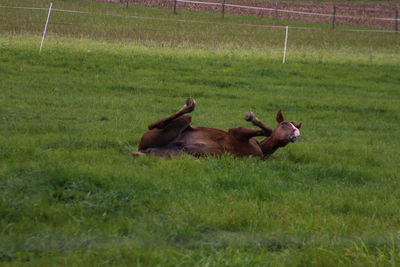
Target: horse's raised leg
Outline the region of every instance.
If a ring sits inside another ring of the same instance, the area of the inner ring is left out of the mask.
[[[260,136],[270,136],[273,130],[272,128],[264,124],[261,120],[254,116],[254,112],[248,111],[245,116],[245,120],[254,123],[252,124],[262,129],[253,129],[242,127],[229,128],[229,133],[234,136],[237,140],[242,141],[246,141],[253,137]]]
[[[190,125],[191,119],[191,115],[184,114],[179,117],[174,119],[161,129],[157,128],[154,128],[144,133],[139,144],[139,151],[147,150],[145,149],[149,148],[160,147],[168,145],[172,141],[184,130]]]
[[[193,111],[196,105],[196,101],[192,98],[188,98],[186,101],[185,105],[177,112],[166,118],[162,118],[155,122],[149,125],[148,126],[149,130],[156,128],[161,129],[165,128],[170,122],[186,113],[189,113]]]
[[[194,99],[190,98],[186,100],[186,104],[177,112],[166,118],[159,119],[157,122],[153,123],[148,126],[149,130],[145,133],[143,135],[139,144],[139,152],[133,152],[132,155],[137,156],[144,154],[148,148],[162,147],[167,145],[179,135],[180,135],[182,131],[189,127],[191,120],[191,116],[185,114],[193,111],[195,107],[196,103]]]
[[[238,140],[243,142],[247,142],[250,138],[258,136],[263,136],[264,134],[265,133],[261,130],[254,129],[242,127],[233,127],[235,128],[230,128],[228,131],[229,134],[233,136]]]
[[[273,130],[272,128],[264,124],[261,120],[256,117],[252,111],[248,111],[245,115],[245,120],[251,122],[252,122],[252,124],[262,129],[263,132],[266,137],[270,136],[272,134]]]

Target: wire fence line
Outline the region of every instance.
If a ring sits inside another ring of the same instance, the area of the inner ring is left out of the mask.
[[[247,9],[261,10],[270,11],[275,11],[283,13],[289,13],[306,15],[317,16],[323,16],[332,17],[334,16],[340,18],[342,18],[361,19],[362,17],[351,16],[339,15],[329,14],[310,12],[299,11],[280,9],[268,8],[258,7],[239,5],[222,3],[208,2],[195,1],[183,0],[169,0],[184,3],[198,4],[211,5],[216,5],[220,6],[223,5],[226,7],[231,7]],[[395,21],[399,21],[400,19],[398,18],[384,18],[370,17],[370,19],[379,20]]]
[[[119,17],[129,19],[142,19],[147,20],[170,21],[188,23],[216,24],[215,22],[195,20],[183,19],[178,19],[164,18],[143,16],[131,15],[109,14],[100,14],[87,11],[83,11],[53,8],[51,12],[61,12],[74,14],[74,13],[78,14],[97,15],[112,17]],[[335,29],[340,31],[355,32],[364,32],[387,33],[394,33],[398,31],[394,30],[385,30],[363,29]],[[240,23],[224,23],[233,25],[253,27],[270,28],[279,28],[286,29],[287,26],[273,25],[254,24]],[[4,6],[0,6],[0,8],[9,9],[16,9],[38,11],[48,11],[48,8],[30,7]],[[305,30],[321,30],[315,27],[309,27],[289,26],[290,29]],[[192,2],[194,1],[176,0],[182,2]]]
[[[43,49],[48,23],[50,36],[57,39],[62,36],[114,40],[126,40],[151,44],[158,43],[164,45],[175,47],[197,46],[201,47],[205,46],[223,48],[237,48],[261,49],[274,55],[281,55],[284,64],[286,60],[287,52],[289,50],[289,59],[293,53],[303,53],[315,57],[316,53],[332,54],[350,50],[362,52],[365,58],[365,51],[368,50],[370,61],[375,59],[373,53],[381,49],[395,51],[400,47],[398,36],[395,31],[381,30],[351,29],[340,29],[326,31],[327,27],[299,27],[261,24],[263,22],[245,23],[233,20],[222,20],[218,18],[201,20],[202,16],[197,19],[180,18],[169,14],[163,17],[150,12],[151,16],[130,15],[128,10],[116,9],[110,14],[108,9],[91,10],[85,9],[80,11],[81,6],[75,6],[79,10],[66,9],[19,6],[2,6],[0,9],[7,9],[22,10],[18,12],[8,11],[0,20],[4,22],[0,29],[2,31],[13,33],[32,33],[37,34],[44,29],[39,51]],[[45,16],[50,17],[50,12],[54,12],[54,16],[44,24]],[[385,52],[384,57],[388,57],[389,53]],[[360,34],[354,34],[350,32],[360,32]]]
[[[184,10],[204,12],[222,13],[222,17],[227,14],[275,18],[277,22],[280,20],[299,21],[317,23],[332,24],[332,29],[337,25],[352,26],[359,27],[390,30],[392,29],[398,31],[399,16],[398,16],[400,5],[394,3],[388,4],[375,3],[375,4],[332,2],[285,2],[281,0],[264,1],[244,0],[140,0],[90,0],[93,1],[126,4],[127,8],[129,3],[141,6],[172,9],[176,15],[178,10]]]
[[[33,10],[37,10],[48,11],[48,8],[44,8],[30,7],[26,7],[8,6],[0,6],[0,8],[16,9]],[[52,9],[53,11],[58,12],[76,13],[86,14],[90,14],[90,12],[80,11],[73,10],[57,9]]]
[[[282,13],[288,13],[306,15],[315,16],[319,16],[333,18],[331,17],[340,18],[344,18],[360,20],[365,18],[358,16],[352,16],[332,14],[323,13],[309,12],[291,10],[271,8],[257,7],[240,5],[223,3],[211,2],[196,1],[186,0],[167,0],[172,1],[183,3],[206,5],[222,6],[235,8],[248,9],[279,12]],[[367,18],[371,20],[386,21],[391,21],[397,23],[400,21],[400,18],[392,18],[372,17]],[[28,9],[33,10],[47,10],[47,8],[25,7],[4,6],[0,6],[0,8]],[[58,9],[54,9],[55,12],[61,12],[76,13],[89,14],[90,12],[72,10]],[[394,31],[398,31],[398,27],[394,27]],[[110,16],[120,16],[115,14]],[[134,15],[130,17],[135,17]]]

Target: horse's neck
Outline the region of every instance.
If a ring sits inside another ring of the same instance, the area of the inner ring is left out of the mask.
[[[261,141],[260,146],[263,152],[264,156],[268,156],[274,153],[278,148],[282,146],[282,144],[279,144],[279,142],[271,136],[270,136]]]

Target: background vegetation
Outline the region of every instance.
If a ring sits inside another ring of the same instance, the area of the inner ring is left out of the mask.
[[[69,16],[70,28],[50,26],[43,53],[39,55],[41,27],[35,25],[45,20],[47,14],[18,10],[1,9],[0,45],[0,262],[5,265],[181,265],[185,266],[330,265],[396,265],[400,264],[399,141],[399,75],[398,36],[378,33],[331,32],[344,38],[336,43],[303,37],[306,43],[291,42],[287,64],[282,64],[282,43],[262,41],[252,35],[233,32],[231,43],[217,35],[230,29],[232,23],[270,23],[264,20],[249,18],[233,18],[225,24],[211,15],[187,13],[180,18],[190,20],[219,21],[192,32],[186,23],[171,22],[175,31],[154,32],[155,24],[139,31],[145,38],[137,38],[134,34],[120,37],[121,22],[132,23],[129,19],[104,17],[104,28],[98,14],[90,31],[81,26],[80,16]],[[276,111],[281,107],[287,118],[303,122],[301,139],[278,152],[266,161],[228,157],[196,159],[186,156],[168,160],[149,157],[133,159],[129,153],[135,149],[147,124],[178,109],[189,95],[197,100],[198,106],[193,114],[193,124],[222,128],[247,125],[242,116],[250,109],[272,127]],[[111,6],[100,4],[79,5],[77,0],[54,3],[64,8],[85,8],[99,14],[112,11]],[[137,8],[142,15],[170,18],[162,11]],[[68,18],[60,14],[51,18],[53,24]],[[210,39],[200,40],[202,30],[209,31]],[[323,35],[321,30],[301,32],[316,34]],[[369,33],[368,44],[360,42]],[[185,38],[168,39],[169,34]]]

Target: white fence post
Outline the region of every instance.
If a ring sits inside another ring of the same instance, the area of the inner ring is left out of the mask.
[[[285,64],[286,54],[287,45],[288,31],[288,26],[286,26],[285,42],[284,47],[283,63],[284,64]]]
[[[48,23],[49,21],[52,8],[52,2],[51,2],[49,10],[47,19],[44,30],[42,39],[39,53],[41,53],[44,42],[45,37],[46,35]]]

